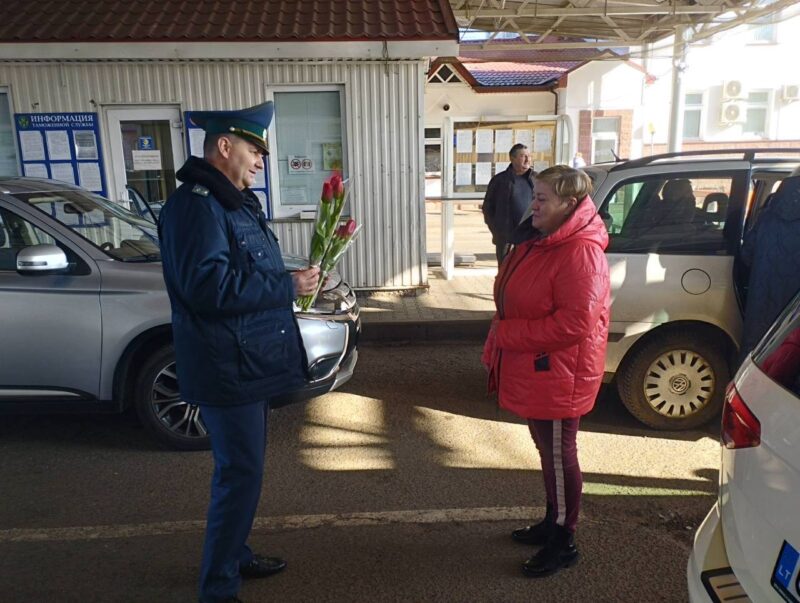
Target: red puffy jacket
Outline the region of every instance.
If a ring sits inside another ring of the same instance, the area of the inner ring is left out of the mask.
[[[483,353],[483,361],[489,372],[489,391],[498,391],[499,405],[524,418],[541,419],[558,419],[582,416],[591,410],[602,381],[609,322],[610,294],[609,270],[604,250],[608,243],[606,229],[591,199],[587,197],[560,228],[550,236],[521,243],[504,259],[496,279],[494,294],[497,310]]]

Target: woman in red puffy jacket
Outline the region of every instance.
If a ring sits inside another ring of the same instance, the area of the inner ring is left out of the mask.
[[[584,172],[559,164],[536,175],[531,222],[535,234],[516,246],[501,265],[495,284],[494,294],[497,310],[484,348],[483,361],[489,372],[489,392],[497,392],[500,406],[526,419],[540,456],[547,501],[547,514],[541,522],[512,532],[515,541],[544,547],[522,565],[524,573],[534,577],[547,576],[576,562],[578,554],[574,539],[583,482],[578,461],[576,439],[580,418],[592,409],[602,380],[609,322],[610,286],[608,266],[604,251],[608,241],[607,231],[589,195],[592,183]]]

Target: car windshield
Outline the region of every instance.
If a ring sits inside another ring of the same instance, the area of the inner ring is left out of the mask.
[[[158,236],[155,224],[138,216],[115,203],[93,194],[77,190],[63,190],[19,193],[16,197],[38,210],[50,216],[115,259],[130,262],[160,261],[161,257],[158,242]]]

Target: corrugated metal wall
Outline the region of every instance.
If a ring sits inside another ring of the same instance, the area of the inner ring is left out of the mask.
[[[182,111],[248,107],[263,101],[268,85],[299,84],[341,84],[345,85],[348,159],[352,188],[351,209],[353,217],[364,226],[360,239],[340,266],[345,277],[354,287],[398,289],[426,284],[424,189],[422,142],[424,63],[420,61],[368,62],[358,61],[314,62],[292,61],[239,62],[231,61],[139,61],[135,62],[0,62],[0,86],[9,86],[15,112],[98,112],[103,121],[103,105],[164,103],[179,104]],[[306,255],[312,226],[308,222],[276,222],[273,226],[285,252]],[[109,162],[108,141],[104,131],[104,155]]]

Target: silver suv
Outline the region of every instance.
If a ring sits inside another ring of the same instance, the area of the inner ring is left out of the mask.
[[[612,303],[606,370],[608,380],[615,376],[622,402],[637,419],[657,429],[690,429],[706,422],[721,410],[726,385],[737,361],[747,269],[737,260],[743,234],[750,228],[771,192],[800,161],[799,149],[779,149],[677,153],[585,167],[594,184],[594,200],[611,237],[607,253],[611,273]]]
[[[171,310],[163,279],[155,225],[114,203],[79,188],[54,181],[25,178],[0,179],[0,305],[4,321],[0,336],[0,411],[120,411],[133,406],[146,429],[161,442],[176,449],[200,449],[208,447],[208,436],[198,408],[180,400],[171,337]],[[308,361],[310,380],[303,389],[273,401],[273,407],[310,398],[335,389],[350,378],[357,360],[357,342],[360,331],[359,309],[353,291],[335,274],[314,309],[296,314]],[[304,262],[298,258],[285,258],[287,269],[300,268]]]

